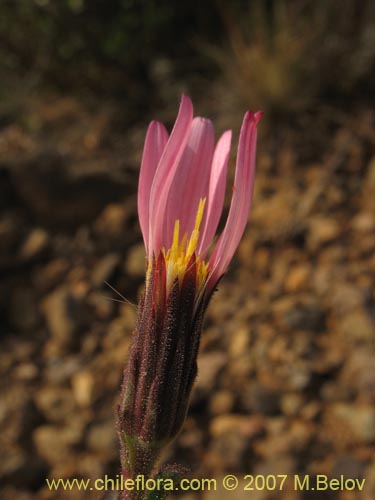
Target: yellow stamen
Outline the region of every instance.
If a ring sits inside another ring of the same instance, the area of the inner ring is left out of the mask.
[[[179,244],[179,234],[180,224],[179,220],[176,220],[174,228],[173,243],[170,251],[170,255],[172,259],[177,259],[180,251]]]
[[[178,277],[180,284],[186,272],[191,258],[196,251],[199,239],[199,232],[203,217],[206,198],[200,200],[195,221],[194,228],[188,240],[188,234],[184,234],[180,242],[180,221],[176,220],[174,228],[173,239],[171,247],[167,250],[163,249],[166,264],[167,276],[167,290],[169,290],[175,279]],[[196,254],[197,284],[197,294],[206,281],[208,273],[208,263],[202,260]]]
[[[196,217],[195,224],[194,228],[191,235],[186,253],[188,258],[190,258],[193,254],[196,249],[198,243],[199,235],[199,230],[203,215],[206,199],[204,198],[205,199],[200,199],[200,200]]]

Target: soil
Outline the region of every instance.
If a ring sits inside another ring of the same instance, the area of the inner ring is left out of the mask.
[[[186,423],[180,435],[163,456],[164,463],[178,463],[189,469],[188,477],[220,479],[228,473],[241,478],[237,492],[221,490],[174,495],[188,500],[239,499],[366,499],[375,498],[375,411],[374,334],[375,300],[373,284],[374,268],[375,159],[373,155],[371,114],[361,107],[339,117],[327,132],[323,125],[317,148],[316,135],[322,122],[318,120],[314,132],[289,125],[277,135],[271,125],[259,128],[260,139],[255,194],[250,221],[235,258],[212,301],[206,319],[199,360],[199,370]],[[0,313],[1,340],[0,369],[2,382],[0,390],[0,495],[3,500],[101,499],[98,491],[48,491],[45,478],[115,477],[119,472],[118,447],[114,427],[114,410],[135,320],[137,299],[143,286],[145,258],[136,212],[136,190],[146,122],[118,130],[114,106],[105,105],[95,112],[72,97],[52,95],[34,99],[17,112],[17,117],[0,121]],[[293,491],[291,482],[281,491],[243,491],[250,475],[318,475],[366,479],[364,491]],[[206,105],[207,113],[216,116],[218,112]],[[238,114],[233,125],[238,127],[242,114]]]

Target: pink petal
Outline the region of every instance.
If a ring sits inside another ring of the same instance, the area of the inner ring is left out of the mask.
[[[191,101],[187,96],[183,95],[181,101],[178,115],[174,126],[166,146],[164,150],[155,174],[150,195],[150,209],[149,252],[157,254],[165,244],[166,210],[169,192],[180,159],[185,147],[189,135],[193,114],[193,107]]]
[[[222,211],[224,202],[228,163],[231,145],[232,131],[227,131],[223,133],[218,142],[214,152],[210,176],[208,192],[208,198],[206,204],[206,215],[203,221],[201,235],[202,233],[200,244],[198,250],[198,254],[202,257],[204,257],[215,235]]]
[[[242,236],[248,219],[248,215],[252,199],[254,181],[256,146],[257,130],[256,126],[262,114],[258,113],[254,114],[249,110],[245,115],[241,129],[238,149],[235,178],[233,189],[233,193],[229,212],[225,227],[210,259],[210,266],[213,270],[210,280],[211,285],[215,283],[220,278],[227,268],[232,258]]]
[[[177,169],[169,192],[167,212],[167,247],[171,244],[175,222],[178,218],[180,222],[180,235],[187,233],[189,237],[194,227],[200,199],[207,196],[209,182],[210,170],[214,148],[214,128],[210,120],[196,116],[192,122],[190,133],[187,143]]]
[[[152,121],[149,126],[147,132],[144,146],[139,180],[138,193],[138,213],[140,225],[147,253],[148,252],[149,234],[149,208],[151,187],[158,164],[168,139],[168,134],[163,124],[156,121]]]

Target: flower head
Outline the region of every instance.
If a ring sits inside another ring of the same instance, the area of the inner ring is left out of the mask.
[[[192,102],[183,95],[177,118],[170,137],[162,124],[154,121],[149,126],[144,147],[138,193],[138,213],[147,255],[146,287],[139,303],[137,321],[127,367],[124,373],[121,398],[117,411],[117,426],[122,448],[123,475],[133,477],[138,474],[149,475],[163,446],[177,435],[185,419],[191,390],[197,373],[197,357],[204,313],[216,284],[227,269],[245,229],[253,191],[257,126],[261,113],[246,113],[241,127],[234,184],[228,217],[223,231],[210,253],[224,203],[228,161],[231,143],[231,131],[224,132],[215,146],[213,125],[210,120],[193,116]]]
[[[231,131],[224,132],[215,146],[213,124],[207,118],[193,117],[193,107],[189,98],[183,94],[178,115],[170,136],[161,122],[152,121],[149,126],[144,147],[138,191],[138,213],[149,265],[162,253],[166,269],[166,287],[168,293],[175,278],[179,278],[180,284],[193,256],[197,270],[197,294],[210,293],[229,265],[245,229],[251,204],[254,180],[257,125],[262,113],[247,112],[243,120],[239,141],[234,184],[231,205],[225,227],[210,256],[206,257],[214,239],[223,208],[229,155],[231,146]]]

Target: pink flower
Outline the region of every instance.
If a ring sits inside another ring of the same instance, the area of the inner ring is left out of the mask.
[[[164,255],[167,272],[167,290],[177,276],[181,280],[193,254],[196,260],[198,271],[199,289],[211,291],[228,267],[243,234],[247,221],[252,199],[254,180],[257,131],[257,124],[263,113],[248,111],[244,116],[239,139],[234,186],[229,213],[225,227],[213,249],[211,256],[207,258],[207,253],[213,242],[223,207],[226,183],[228,161],[231,144],[231,131],[224,132],[215,146],[214,127],[209,119],[198,117],[193,118],[193,107],[190,98],[183,94],[178,115],[170,136],[163,125],[156,121],[150,122],[145,142],[141,167],[138,195],[138,210],[140,223],[149,263],[158,258],[161,251]]]
[[[197,358],[204,315],[216,284],[226,270],[244,232],[251,203],[254,179],[257,124],[262,114],[249,111],[245,114],[240,134],[235,177],[229,214],[223,231],[210,253],[223,207],[231,139],[231,131],[224,132],[215,147],[213,126],[210,120],[193,116],[192,102],[184,95],[176,121],[170,137],[161,122],[151,122],[147,133],[142,161],[138,195],[139,219],[147,253],[148,263],[145,288],[140,299],[132,345],[124,374],[121,395],[117,410],[117,429],[121,446],[122,474],[127,478],[134,478],[141,473],[147,478],[152,472],[163,447],[176,437],[184,422],[194,381],[197,373]],[[124,491],[120,496],[124,499],[139,499],[145,496]]]

